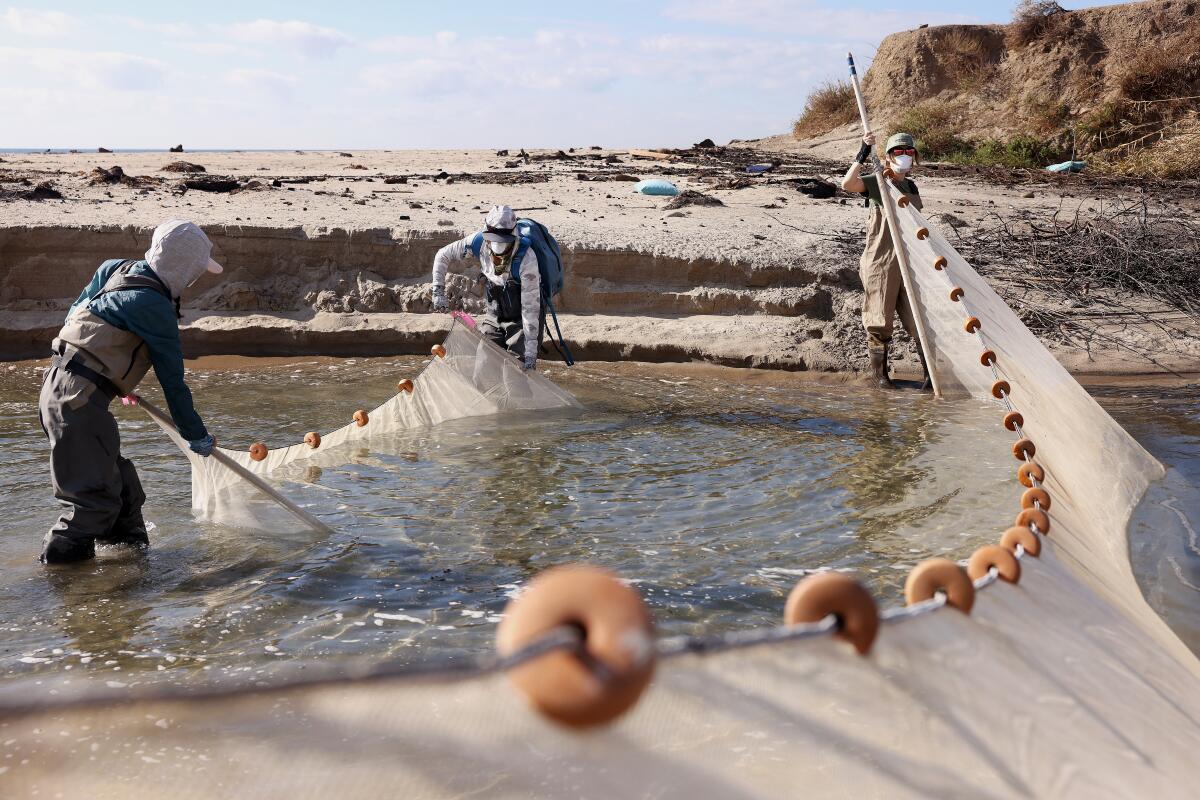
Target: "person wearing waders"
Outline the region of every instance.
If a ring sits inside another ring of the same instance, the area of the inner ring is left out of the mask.
[[[449,266],[476,257],[473,241],[480,235],[484,246],[478,247],[477,256],[485,285],[486,314],[479,322],[480,331],[500,347],[514,353],[528,370],[535,369],[542,330],[541,303],[541,278],[537,256],[532,247],[515,234],[517,218],[510,206],[494,206],[485,217],[485,229],[443,247],[436,254],[433,265],[433,306],[435,311],[446,312],[450,310],[446,294],[446,277]]]
[[[145,260],[108,260],[102,264],[73,306],[52,345],[52,362],[46,371],[39,401],[40,422],[51,448],[51,474],[55,496],[64,510],[44,539],[41,561],[50,565],[94,558],[96,544],[149,547],[142,509],[145,497],[133,462],[121,455],[118,425],[108,406],[118,395],[135,404],[133,392],[152,366],[160,383],[175,424],[193,452],[208,457],[216,444],[196,412],[186,383],[178,323],[181,293],[207,272],[220,273],[223,267],[211,259],[212,243],[195,223],[173,220],[156,227]]]
[[[840,185],[846,192],[865,194],[869,211],[865,249],[860,259],[860,275],[864,288],[862,319],[867,336],[872,375],[879,388],[896,388],[889,375],[888,354],[896,313],[910,336],[918,345],[918,352],[925,374],[922,389],[929,387],[928,372],[921,349],[913,311],[903,285],[899,262],[881,204],[881,196],[876,174],[860,175],[863,167],[869,159],[876,140],[873,133],[867,132],[859,152]],[[885,147],[885,168],[890,168],[896,175],[893,185],[908,197],[915,208],[922,209],[922,204],[917,185],[908,177],[918,156],[913,137],[903,132],[890,136]]]

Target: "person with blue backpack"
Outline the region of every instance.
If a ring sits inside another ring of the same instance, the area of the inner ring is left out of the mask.
[[[211,258],[212,243],[192,221],[172,220],[156,227],[144,260],[113,259],[103,262],[72,307],[52,346],[51,366],[46,370],[39,401],[39,420],[51,447],[50,467],[54,494],[64,510],[43,541],[41,561],[50,565],[94,558],[96,543],[146,548],[149,542],[142,511],[145,496],[133,462],[121,455],[118,423],[108,407],[118,395],[136,405],[135,388],[153,367],[179,432],[197,454],[208,457],[216,444],[196,411],[186,382],[178,323],[180,295],[205,273],[221,273],[222,267]]]
[[[450,308],[446,292],[446,276],[451,264],[473,260],[479,263],[485,286],[486,315],[479,323],[480,331],[500,347],[514,353],[528,370],[535,369],[547,313],[551,315],[558,337],[558,348],[568,366],[574,362],[559,330],[552,298],[560,292],[563,284],[563,271],[559,246],[544,225],[531,219],[518,219],[512,208],[502,205],[493,207],[485,217],[485,228],[441,248],[435,256],[433,266],[433,306],[435,311],[447,312]]]

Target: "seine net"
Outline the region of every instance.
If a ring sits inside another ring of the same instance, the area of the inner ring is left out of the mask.
[[[1193,796],[1200,773],[1200,663],[1148,607],[1131,574],[1126,529],[1130,511],[1163,469],[1087,395],[985,283],[915,209],[899,207],[903,244],[910,255],[913,287],[935,355],[931,366],[944,393],[990,398],[997,379],[1009,384],[1000,401],[1021,412],[1054,505],[1039,557],[1022,557],[1020,582],[982,581],[971,614],[931,602],[920,613],[887,613],[878,637],[866,656],[820,629],[807,638],[732,638],[698,647],[660,644],[661,659],[651,685],[633,708],[612,724],[582,733],[564,730],[535,714],[498,671],[476,668],[234,689],[201,697],[154,697],[11,711],[0,732],[24,763],[6,776],[10,795],[207,798],[444,797],[545,798],[970,797],[1172,798]],[[522,382],[473,337],[452,333],[445,362],[434,361],[412,398],[396,397],[395,424],[423,424],[447,408],[431,401],[471,390],[453,413],[488,413],[533,396],[570,402],[539,381]],[[264,472],[305,452],[293,449],[251,467]],[[985,348],[996,353],[994,366],[980,360]],[[981,322],[976,333],[963,328],[970,316]],[[346,439],[373,432],[345,430]],[[996,535],[1012,523],[998,518]],[[977,439],[958,445],[969,453]]]
[[[256,461],[245,451],[220,450],[224,455],[248,471],[264,478],[294,474],[287,467],[303,462],[329,464],[346,460],[347,446],[393,435],[399,431],[435,425],[450,420],[512,412],[577,407],[574,397],[537,372],[524,370],[520,361],[456,319],[443,344],[445,356],[434,356],[412,381],[412,392],[399,389],[395,395],[377,408],[368,411],[364,426],[353,421],[324,435],[316,449],[303,442],[268,452],[264,460]],[[200,518],[222,524],[269,528],[283,520],[296,521],[218,459],[198,456],[168,423],[155,418],[189,460],[192,468],[192,506]]]

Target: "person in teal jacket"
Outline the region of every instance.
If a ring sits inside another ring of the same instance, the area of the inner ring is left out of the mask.
[[[41,561],[51,564],[93,559],[97,543],[148,547],[149,541],[141,510],[145,497],[134,464],[120,454],[119,431],[109,406],[118,395],[136,403],[133,392],[152,367],[162,387],[175,424],[194,452],[207,457],[216,444],[194,407],[191,393],[186,383],[178,322],[181,293],[207,272],[220,273],[223,268],[211,258],[212,243],[195,223],[173,220],[156,227],[145,260],[105,260],[69,311],[66,321],[52,345],[52,360],[44,380],[39,402],[39,419],[51,447],[51,474],[55,496],[64,510],[44,539]]]

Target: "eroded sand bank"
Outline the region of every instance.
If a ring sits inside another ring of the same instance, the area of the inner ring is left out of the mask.
[[[865,211],[857,198],[812,196],[814,178],[835,184],[843,165],[830,159],[832,145],[807,153],[766,143],[760,146],[693,151],[673,160],[637,158],[628,152],[579,148],[571,152],[443,151],[0,155],[0,358],[40,357],[61,321],[63,311],[103,258],[141,256],[155,223],[182,216],[206,226],[228,271],[219,282],[206,277],[185,302],[184,339],[188,354],[377,355],[425,351],[444,332],[449,318],[430,313],[429,270],[437,248],[479,227],[484,210],[505,202],[546,223],[564,246],[568,283],[558,305],[564,333],[577,356],[587,359],[698,360],[727,365],[838,371],[862,369],[866,355],[858,320],[861,298],[857,269]],[[1130,326],[1127,319],[1095,320],[1103,345],[1060,343],[1055,352],[1073,371],[1099,373],[1190,371],[1200,366],[1200,348],[1153,326]],[[976,225],[1000,212],[1029,216],[1051,215],[1066,202],[1095,202],[1077,189],[990,185],[931,173],[920,182],[928,211],[954,214],[956,224]],[[721,201],[721,205],[667,209],[669,199],[638,195],[629,179],[662,176]],[[478,286],[465,275],[452,278],[451,295],[478,309]],[[47,181],[64,199],[17,200],[22,191]],[[235,191],[185,190],[181,182],[224,179]],[[762,178],[745,176],[744,166],[764,159],[783,162]],[[163,170],[181,160],[205,167],[203,174]],[[126,177],[105,179],[92,171],[116,165]]]

